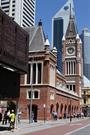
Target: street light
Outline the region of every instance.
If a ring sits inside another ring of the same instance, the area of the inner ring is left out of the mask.
[[[32,123],[33,122],[32,115],[32,93],[33,95],[32,90],[32,83],[31,85],[31,91],[30,104],[30,114],[29,123]]]
[[[33,93],[33,64],[32,64],[31,73],[31,91],[30,104],[30,114],[29,123],[32,123],[33,122],[32,113],[32,105]],[[34,58],[32,58],[32,62],[33,63]]]
[[[44,112],[44,124],[46,119],[45,116],[46,118],[45,113],[46,104],[43,104]]]

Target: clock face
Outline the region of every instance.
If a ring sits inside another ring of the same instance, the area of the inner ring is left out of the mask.
[[[67,50],[68,55],[69,54],[73,54],[74,52],[74,47],[68,47]]]

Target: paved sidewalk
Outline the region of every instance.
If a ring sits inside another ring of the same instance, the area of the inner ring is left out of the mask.
[[[23,135],[24,134],[33,132],[41,130],[48,128],[55,127],[56,126],[63,125],[69,123],[70,123],[70,119],[61,119],[59,120],[42,121],[39,121],[35,123],[30,123],[30,125],[28,120],[22,120],[20,121],[22,122],[18,123],[18,126],[15,130],[14,128],[14,132],[6,130],[4,131],[0,131],[0,135]],[[73,121],[71,122],[75,122],[87,119],[88,118],[78,118],[80,119],[75,118],[71,120]]]

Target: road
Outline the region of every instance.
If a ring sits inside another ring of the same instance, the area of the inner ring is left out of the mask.
[[[90,124],[84,127],[74,131],[66,135],[90,135]]]
[[[31,133],[25,134],[23,135],[90,135],[90,119],[82,121],[80,121],[73,123],[73,122],[65,124],[66,125],[57,125],[56,127],[52,127],[47,129],[45,129]]]

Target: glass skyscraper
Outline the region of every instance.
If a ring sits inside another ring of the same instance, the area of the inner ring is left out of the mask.
[[[24,27],[22,26],[26,27],[35,25],[35,12],[36,0],[0,0],[0,6],[5,13],[7,14],[21,26]]]
[[[88,28],[84,28],[84,30],[83,30],[81,35],[80,36],[82,40],[83,56],[83,72],[86,77],[90,80],[90,30],[89,32]]]
[[[62,72],[62,39],[63,35],[65,35],[69,21],[70,13],[71,10],[71,14],[75,16],[74,7],[73,0],[68,0],[64,6],[53,16],[52,21],[52,39],[53,47],[55,46],[57,49],[57,67],[60,72]]]

